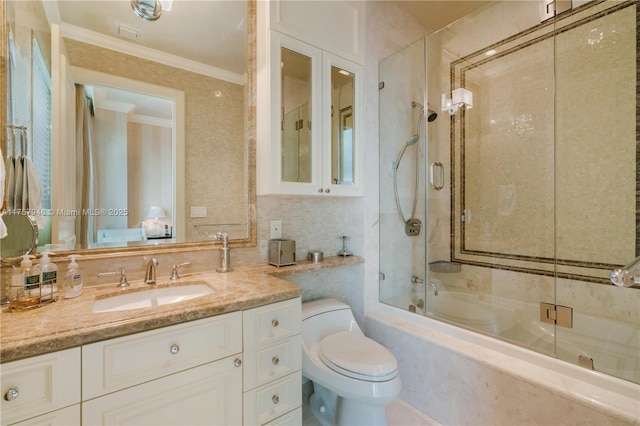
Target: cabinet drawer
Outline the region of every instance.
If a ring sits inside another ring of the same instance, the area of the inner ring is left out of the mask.
[[[302,425],[302,408],[300,407],[265,424],[268,426],[297,426]]]
[[[301,383],[302,377],[300,371],[274,381],[248,392],[244,393],[244,424],[263,424],[275,419],[301,406]]]
[[[83,346],[82,351],[82,399],[86,400],[134,385],[229,356],[242,351],[242,322],[241,311],[190,322]]]
[[[2,364],[0,381],[2,390],[1,415],[1,425],[9,424],[63,408],[80,402],[80,348],[66,350]]]
[[[301,369],[301,351],[302,339],[300,333],[288,339],[280,341],[273,345],[253,351],[247,351],[244,355],[244,389],[248,390],[266,383],[272,380],[285,376]]]
[[[241,354],[230,357],[167,376],[97,398],[82,404],[82,413],[83,425],[239,425],[242,421],[242,379]]]
[[[28,426],[41,426],[45,425],[50,426],[60,426],[79,425],[81,424],[80,409],[80,403],[55,411],[20,422],[13,424],[15,425]]]
[[[281,339],[287,338],[301,332],[301,298],[296,298],[280,302],[247,310],[243,312],[244,328],[244,345],[245,351],[267,346]]]

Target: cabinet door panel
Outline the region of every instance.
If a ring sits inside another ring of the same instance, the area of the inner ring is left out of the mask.
[[[325,139],[323,147],[323,185],[325,192],[335,195],[359,196],[363,194],[363,168],[362,164],[363,154],[363,100],[362,66],[323,51],[323,67],[324,127],[323,134]]]
[[[270,35],[270,106],[271,120],[269,124],[270,130],[271,149],[264,155],[269,155],[270,184],[267,192],[289,194],[313,194],[321,184],[322,127],[321,122],[321,81],[322,53],[320,49],[271,30]],[[263,186],[259,180],[258,186]]]
[[[235,365],[235,361],[240,355],[227,358],[97,398],[82,404],[83,425],[219,425],[242,424],[242,368]]]
[[[96,343],[83,346],[82,351],[83,362],[82,366],[83,400],[89,399],[133,385],[225,357],[242,350],[242,312],[236,312],[214,317]]]
[[[24,419],[50,412],[80,402],[80,348],[75,348],[2,364],[1,377],[2,396],[1,409],[2,425],[9,424]]]
[[[72,406],[59,410],[36,417],[17,423],[14,425],[29,426],[60,426],[79,425],[81,424],[80,409],[80,403]]]

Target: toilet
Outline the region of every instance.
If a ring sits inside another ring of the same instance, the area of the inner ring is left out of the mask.
[[[302,375],[313,383],[313,393],[308,402],[313,415],[325,426],[342,425],[388,425],[385,407],[397,397],[401,389],[401,382],[395,357],[388,349],[365,336],[358,326],[348,305],[334,299],[322,299],[302,304]]]

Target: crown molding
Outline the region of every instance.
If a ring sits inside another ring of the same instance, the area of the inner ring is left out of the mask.
[[[123,40],[62,22],[60,26],[62,36],[67,38],[94,45],[144,59],[214,78],[242,85],[246,85],[246,74],[243,75],[218,68],[146,47],[137,45]]]

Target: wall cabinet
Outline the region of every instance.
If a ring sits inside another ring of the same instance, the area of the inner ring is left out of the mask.
[[[2,425],[17,424],[85,425],[192,424],[246,424],[301,425],[301,300],[297,298],[247,310],[230,313],[90,344],[76,348],[2,364]]]
[[[341,50],[336,43],[328,43],[312,30],[320,23],[310,24],[306,33],[299,24],[308,20],[309,12],[295,9],[294,2],[275,2],[259,5],[258,70],[258,96],[259,115],[258,120],[257,194],[289,194],[355,196],[363,196],[363,124],[364,116],[363,93],[363,66],[347,58],[361,59],[352,49]],[[364,26],[351,23],[345,28],[336,26],[334,13],[339,13],[347,2],[336,1],[314,4],[318,9],[314,19],[327,19],[323,30],[336,27],[337,33],[345,32],[344,46],[357,46],[356,30]]]

